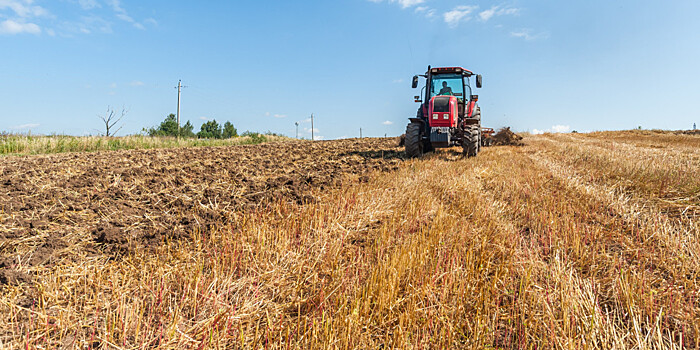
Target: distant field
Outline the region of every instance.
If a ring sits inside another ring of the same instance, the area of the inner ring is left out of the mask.
[[[79,136],[35,136],[11,134],[0,134],[0,155],[24,154],[24,155],[72,152],[87,152],[109,150],[138,149],[169,148],[207,146],[228,146],[233,145],[256,144],[264,142],[273,142],[289,139],[285,137],[267,135],[235,137],[228,139],[209,139],[162,137],[155,137],[135,135],[122,137]]]
[[[250,348],[551,349],[680,349],[700,346],[700,134],[636,131],[527,135],[524,146],[487,147],[475,158],[461,158],[461,150],[442,150],[421,159],[405,159],[396,139],[358,139],[318,142],[298,141],[260,145],[60,154],[0,157],[0,348]]]

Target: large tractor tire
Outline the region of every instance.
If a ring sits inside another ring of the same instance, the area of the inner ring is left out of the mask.
[[[421,135],[422,123],[410,122],[407,127],[405,137],[405,149],[407,157],[419,157],[423,155],[424,147]]]
[[[480,139],[480,127],[476,125],[474,126],[469,126],[465,131],[464,135],[464,139],[462,143],[463,151],[463,155],[469,157],[473,157],[477,155],[480,149],[481,140]]]

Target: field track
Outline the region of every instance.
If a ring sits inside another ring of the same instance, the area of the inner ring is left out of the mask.
[[[395,138],[281,143],[250,146],[197,148],[0,158],[0,348],[381,348],[528,348],[651,349],[700,347],[700,136],[640,131],[581,134],[549,134],[526,137],[523,147],[503,146],[487,148],[475,158],[464,158],[455,150],[443,150],[417,160],[405,160]]]

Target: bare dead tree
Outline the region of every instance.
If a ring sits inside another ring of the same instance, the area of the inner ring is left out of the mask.
[[[106,113],[104,115],[98,115],[99,118],[104,122],[106,131],[104,135],[108,137],[113,136],[120,131],[123,126],[119,126],[117,130],[112,132],[113,128],[117,125],[128,112],[125,108],[122,108],[120,116],[119,114],[118,116],[114,109],[108,106]]]

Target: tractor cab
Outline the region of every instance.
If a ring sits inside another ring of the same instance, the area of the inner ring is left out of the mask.
[[[431,98],[437,96],[445,96],[449,95],[457,97],[460,101],[464,102],[464,89],[463,78],[461,75],[453,74],[442,74],[440,75],[433,75],[431,80],[429,93]]]
[[[472,89],[470,79],[475,73],[460,67],[433,68],[429,67],[425,75],[417,75],[413,77],[413,88],[418,87],[419,77],[426,77],[426,84],[421,91],[421,96],[416,96],[416,102],[420,102],[427,101],[421,107],[424,116],[429,115],[428,107],[431,101],[437,96],[455,96],[457,100],[460,118],[464,117],[465,111],[469,112],[468,105],[475,103],[478,99],[478,95],[472,95]],[[480,89],[482,80],[481,75],[476,75],[476,87]]]

